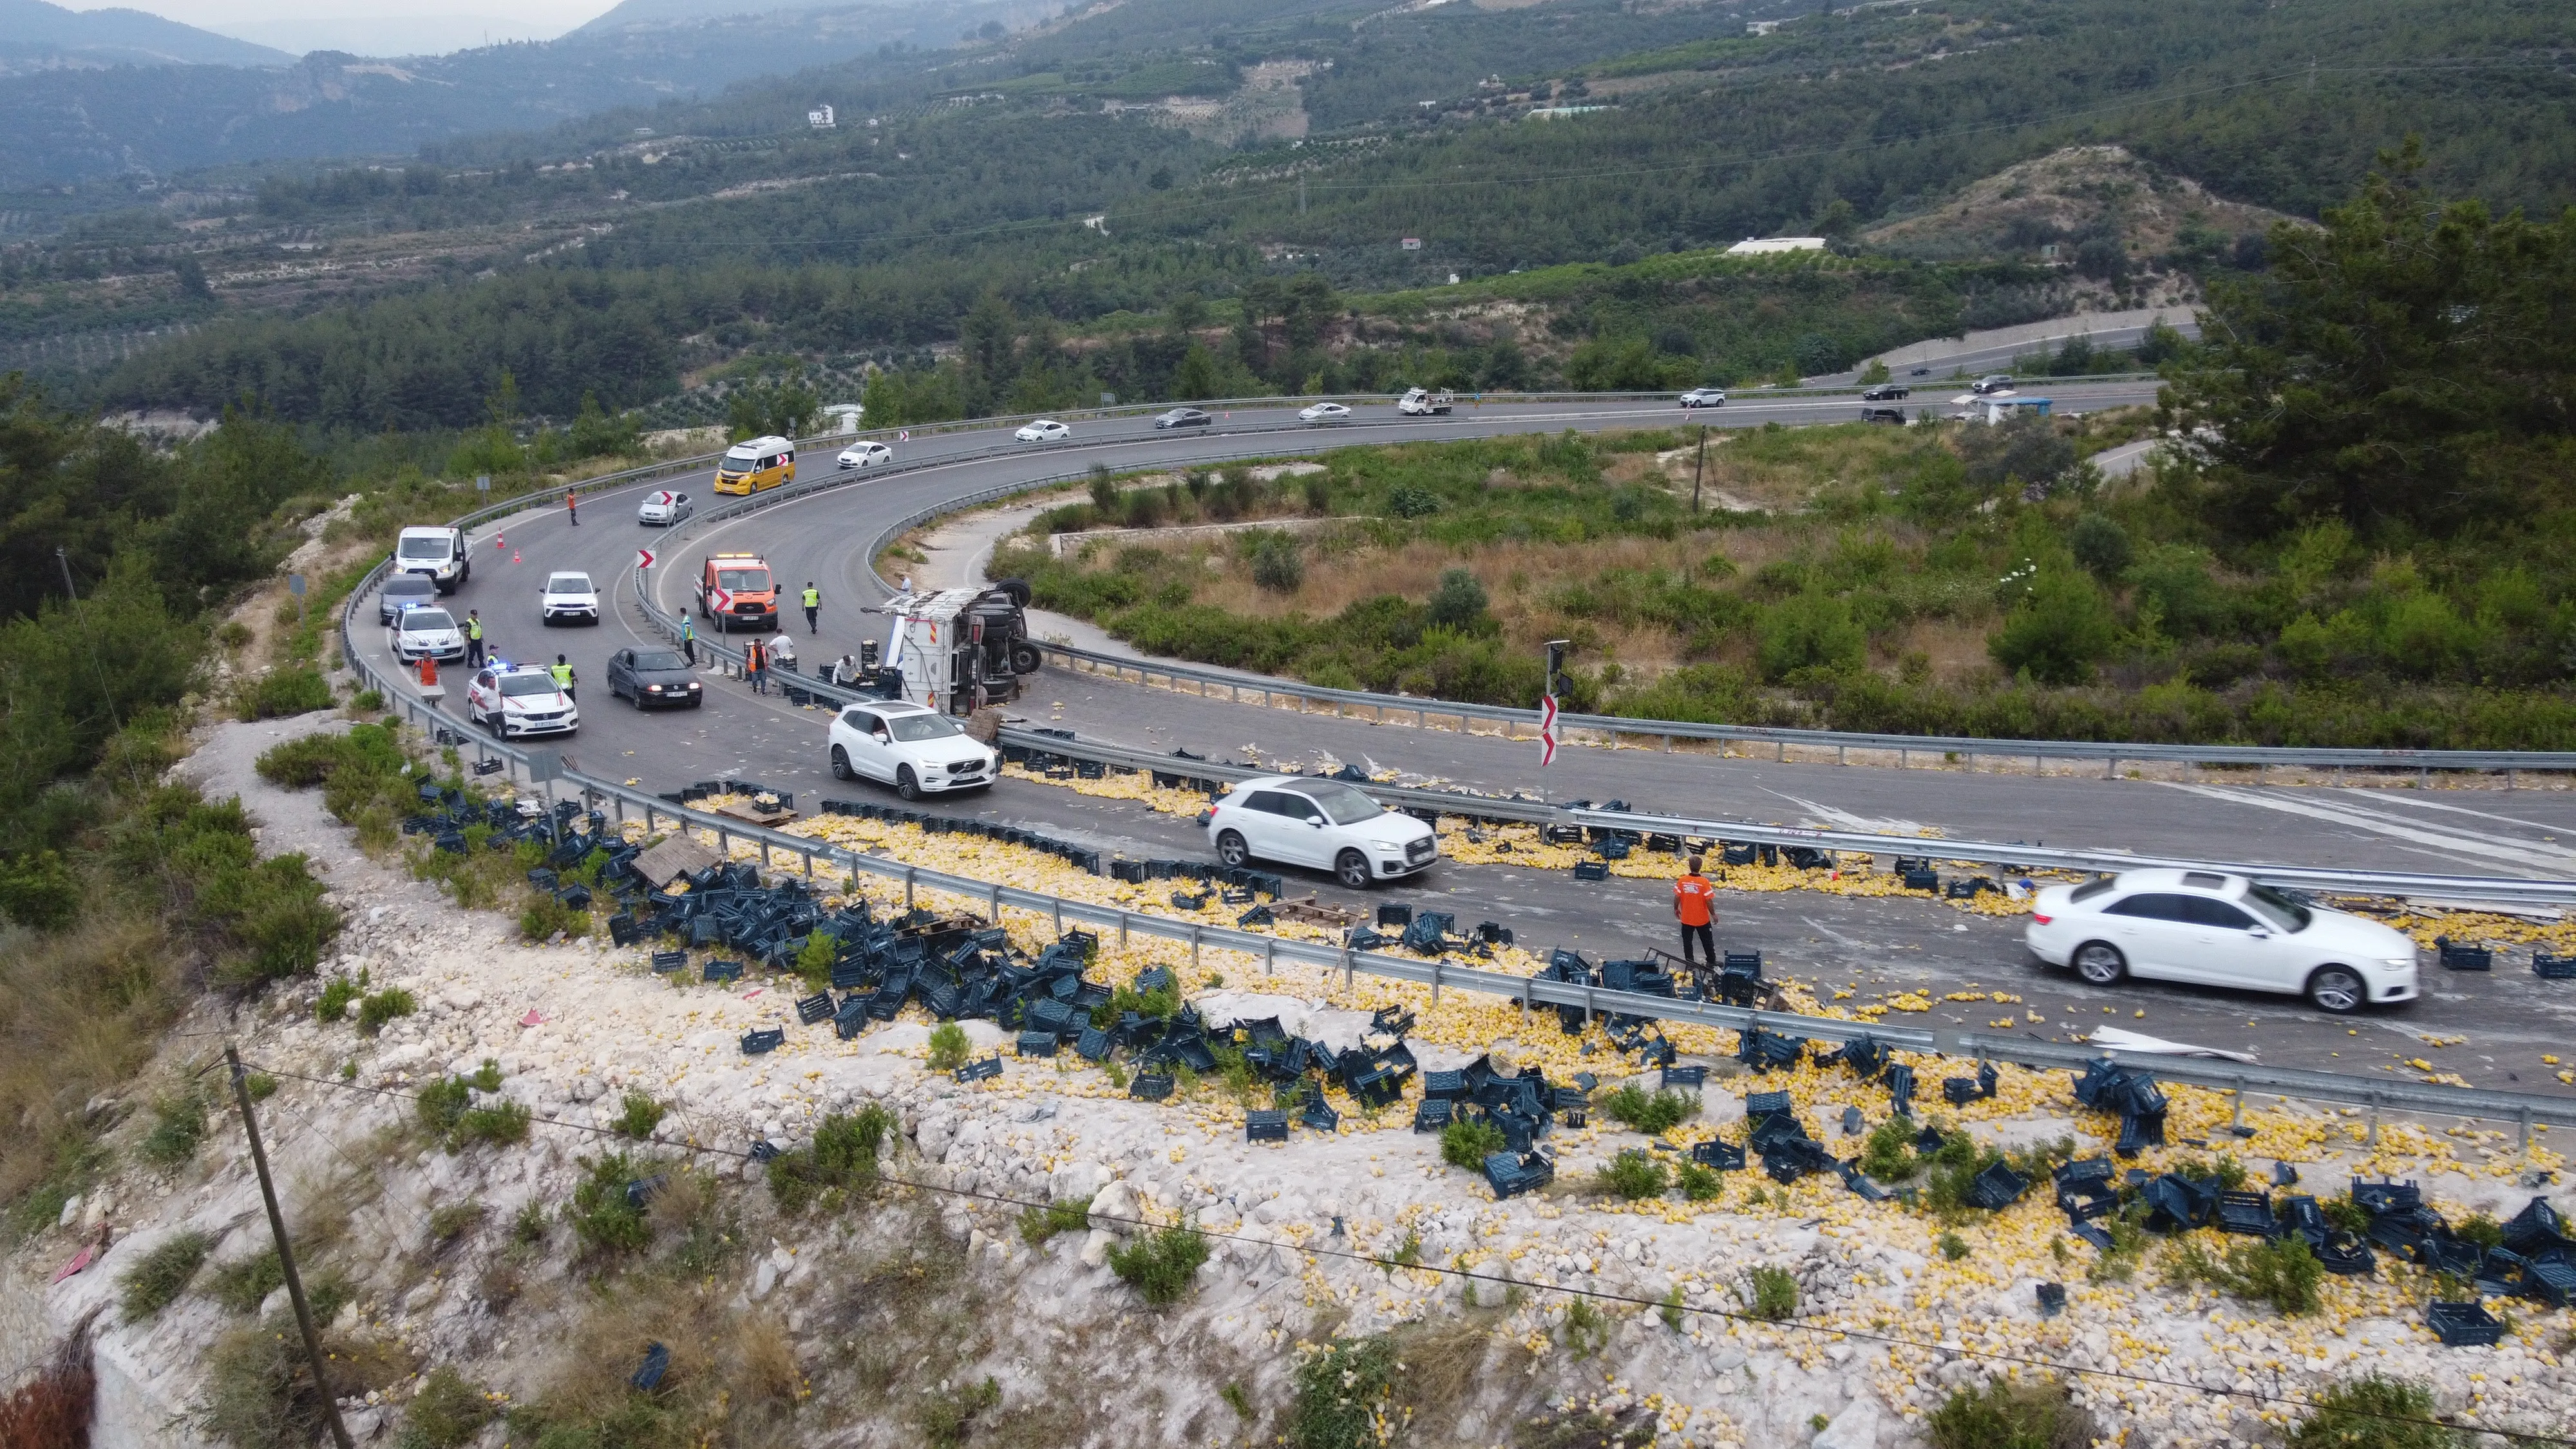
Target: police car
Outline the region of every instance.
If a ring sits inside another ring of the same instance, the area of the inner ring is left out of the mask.
[[[531,665],[515,666],[502,660],[477,672],[466,689],[466,706],[469,718],[505,739],[519,736],[571,732],[579,726],[577,706],[545,667]]]

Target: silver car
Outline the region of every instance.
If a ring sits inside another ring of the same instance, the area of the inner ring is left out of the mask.
[[[380,623],[390,627],[405,610],[434,604],[438,593],[435,580],[428,574],[397,573],[387,577],[380,589],[379,604]]]

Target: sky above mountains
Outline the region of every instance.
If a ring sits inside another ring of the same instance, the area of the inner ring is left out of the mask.
[[[606,12],[615,0],[511,0],[506,6],[488,0],[312,0],[151,0],[133,6],[175,21],[299,55],[317,49],[372,55],[439,54],[503,41],[552,39]],[[108,8],[72,1],[71,9]]]

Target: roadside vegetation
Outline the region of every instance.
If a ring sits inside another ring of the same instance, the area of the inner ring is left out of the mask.
[[[1693,429],[1356,448],[1327,455],[1328,472],[1263,484],[1242,471],[1135,490],[1104,481],[1042,529],[1316,516],[1323,526],[1008,550],[995,570],[1031,580],[1039,605],[1093,620],[1147,651],[1345,686],[1526,707],[1538,696],[1540,643],[1574,641],[1573,707],[1646,717],[1983,736],[2556,750],[2576,745],[2576,702],[2562,682],[2576,634],[2576,576],[2558,539],[2576,529],[2563,438],[2546,398],[2576,359],[2512,339],[2546,333],[2552,287],[2576,270],[2576,222],[2533,223],[2423,196],[2400,156],[2303,248],[2285,231],[2273,275],[2217,290],[2221,334],[2246,340],[2176,352],[2163,412],[1964,426],[1765,428],[1700,440]],[[2348,357],[2334,342],[2344,318],[2427,295],[2482,324],[2455,338],[2442,323],[2393,328],[2387,357]],[[2108,482],[2088,462],[2104,446],[2208,424],[2228,440]],[[2435,414],[2363,401],[2411,394],[2439,374],[2461,405]]]

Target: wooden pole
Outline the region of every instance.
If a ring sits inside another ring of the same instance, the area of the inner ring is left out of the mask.
[[[325,1359],[288,1237],[246,1082],[246,1074],[234,1046],[226,1045],[225,1056],[237,1102],[240,1109],[283,1276],[323,1407],[325,1420],[338,1449],[354,1449],[354,1443],[339,1414],[335,1394],[325,1371]]]

